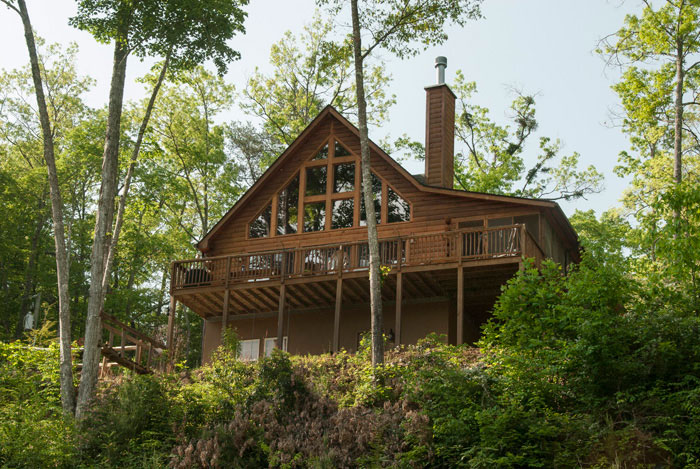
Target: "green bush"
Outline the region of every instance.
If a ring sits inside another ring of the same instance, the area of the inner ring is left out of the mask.
[[[59,396],[58,348],[55,343],[44,349],[33,347],[19,341],[9,343],[0,342],[0,467],[19,467],[26,468],[49,467],[70,467],[75,454],[73,439],[74,432],[71,419],[63,416]]]

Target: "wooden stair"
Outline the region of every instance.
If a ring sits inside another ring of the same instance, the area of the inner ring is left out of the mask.
[[[167,363],[167,351],[165,345],[122,322],[112,315],[102,312],[101,316],[103,329],[108,332],[108,340],[100,346],[103,357],[101,365],[100,375],[103,376],[111,365],[117,364],[140,374],[150,374],[156,371],[162,371]]]

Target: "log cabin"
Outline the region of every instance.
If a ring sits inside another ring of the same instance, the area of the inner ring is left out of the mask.
[[[361,338],[370,328],[367,233],[364,204],[361,194],[359,130],[331,106],[326,107],[204,237],[197,245],[199,258],[172,262],[168,344],[172,344],[174,316],[177,301],[204,318],[202,362],[207,363],[227,328],[235,329],[241,341],[241,358],[256,359],[278,346],[294,354],[316,354],[341,350],[356,351]],[[389,271],[382,283],[384,332],[392,344],[411,344],[432,332],[442,334],[449,343],[458,344],[475,341],[503,285],[522,266],[523,258],[552,258],[566,268],[578,259],[578,236],[556,202],[465,191],[454,189],[455,95],[444,81],[445,60],[438,58],[438,84],[426,87],[425,174],[412,175],[377,145],[371,142],[371,165],[374,202],[378,220],[381,264]]]

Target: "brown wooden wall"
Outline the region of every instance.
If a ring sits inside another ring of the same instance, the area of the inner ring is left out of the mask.
[[[301,163],[315,155],[331,133],[352,152],[359,156],[359,140],[353,132],[333,117],[329,115],[288,158],[286,162],[269,175],[254,197],[247,200],[239,209],[216,233],[210,241],[207,257],[243,252],[254,252],[314,245],[332,244],[366,240],[366,227],[357,227],[327,231],[283,235],[252,239],[248,239],[248,225],[270,201],[273,196],[296,174]],[[381,223],[378,228],[380,237],[387,237],[432,232],[449,229],[448,220],[455,226],[458,219],[484,216],[495,217],[539,212],[539,208],[515,203],[470,199],[456,195],[432,193],[419,190],[386,160],[373,152],[371,156],[371,168],[412,205],[411,221],[399,223]]]

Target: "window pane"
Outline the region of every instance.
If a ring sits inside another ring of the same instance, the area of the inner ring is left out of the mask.
[[[268,205],[261,213],[257,218],[250,223],[249,232],[249,236],[252,238],[257,238],[266,237],[269,235],[271,220],[271,205]]]
[[[478,219],[480,220],[476,220],[462,221],[458,222],[458,229],[474,228],[483,227],[484,225],[484,220],[482,219]]]
[[[332,221],[331,219],[332,229],[345,228],[349,228],[353,226],[354,204],[354,200],[352,199],[335,200],[333,204]]]
[[[513,222],[512,217],[504,217],[506,218],[490,219],[488,223],[489,227],[508,226],[513,224]]]
[[[272,350],[276,347],[277,337],[273,337],[271,338],[266,338],[264,344],[264,356],[269,358],[272,354]],[[284,336],[283,339],[282,350],[287,351],[288,336]]]
[[[253,339],[251,340],[242,340],[240,343],[240,351],[239,358],[244,361],[257,360],[259,356],[259,339]]]
[[[350,152],[341,144],[337,142],[335,142],[335,155],[333,156],[337,157],[350,156]]]
[[[325,159],[327,158],[329,149],[328,148],[328,144],[327,144],[311,159],[314,160],[320,160]]]
[[[519,216],[514,217],[514,224],[525,224],[528,232],[532,235],[535,240],[539,243],[539,217],[536,213],[531,215]]]
[[[309,203],[305,204],[304,212],[304,232],[322,231],[325,227],[325,202],[318,202],[316,203]]]
[[[389,187],[387,189],[387,206],[388,210],[387,219],[388,217],[387,223],[410,221],[410,204]]]
[[[346,192],[350,192],[354,190],[355,170],[355,163],[346,163],[342,164],[334,165],[334,193]]]
[[[309,167],[306,171],[306,189],[305,194],[309,196],[314,195],[326,194],[327,166],[318,166],[316,167]]]
[[[299,186],[299,176],[297,175],[278,195],[277,235],[289,234],[296,233],[298,228],[298,208]]]
[[[376,175],[372,174],[372,188],[375,210],[377,219],[377,223],[381,223],[381,204],[382,182]],[[366,226],[366,215],[364,201],[364,195],[361,193],[360,202],[361,200],[360,226]]]

